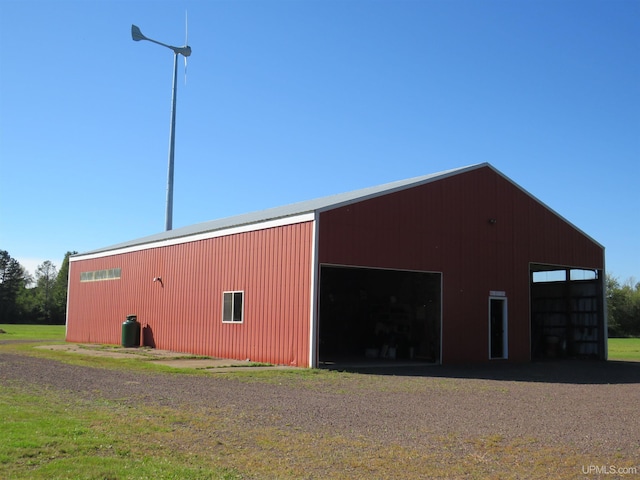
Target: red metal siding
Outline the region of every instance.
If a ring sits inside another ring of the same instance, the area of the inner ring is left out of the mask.
[[[136,314],[141,325],[150,329],[157,348],[205,355],[291,365],[309,366],[309,324],[311,271],[312,221],[294,224],[175,245],[71,262],[67,337],[68,341],[119,344],[122,324],[127,314]],[[222,292],[232,290],[244,290],[244,322],[240,324],[222,323]],[[92,282],[80,282],[80,272],[121,267],[121,279]],[[154,277],[162,277],[163,283],[153,282]]]
[[[509,356],[510,360],[530,360],[529,323],[529,263],[533,262],[593,269],[604,269],[604,252],[600,246],[489,167],[484,167],[417,187],[321,213],[318,254],[320,263],[443,272],[443,363],[488,360],[488,299],[490,290],[505,291],[508,299]]]

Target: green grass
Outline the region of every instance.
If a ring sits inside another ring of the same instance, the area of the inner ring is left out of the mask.
[[[640,338],[611,338],[608,341],[609,360],[640,361]]]
[[[3,440],[0,444],[0,478],[23,479],[233,479],[241,478],[234,470],[201,462],[193,462],[190,453],[173,449],[173,424],[181,413],[147,408],[137,411],[109,402],[84,402],[60,392],[27,390],[16,386],[1,386],[0,391],[0,406]]]
[[[65,325],[38,325],[16,324],[0,324],[0,329],[7,333],[0,334],[0,340],[31,340],[35,341],[40,340],[63,341],[65,340]]]

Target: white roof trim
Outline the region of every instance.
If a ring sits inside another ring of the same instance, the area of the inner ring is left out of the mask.
[[[105,257],[150,249],[163,247],[197,241],[253,231],[312,221],[316,218],[313,212],[300,215],[283,218],[257,223],[201,233],[183,237],[171,238],[148,243],[135,245],[92,253],[76,255],[69,258],[69,261],[75,261],[86,260]]]

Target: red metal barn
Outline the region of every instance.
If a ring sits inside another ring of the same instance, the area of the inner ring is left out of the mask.
[[[448,363],[588,357],[606,359],[606,324],[604,298],[604,248],[487,163],[182,228],[71,257],[66,340],[73,342],[120,344],[122,322],[133,313],[143,326],[142,343],[163,349],[227,358],[312,367],[331,361],[395,361]]]

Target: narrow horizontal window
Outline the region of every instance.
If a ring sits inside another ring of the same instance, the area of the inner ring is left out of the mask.
[[[108,280],[115,280],[121,278],[121,268],[113,268],[111,269],[106,269],[102,270],[81,272],[80,277],[80,282],[88,282]]]
[[[545,270],[543,271],[533,271],[533,283],[550,282],[562,282],[566,281],[566,270]]]
[[[228,291],[223,293],[223,323],[243,323],[243,315],[244,291]]]

